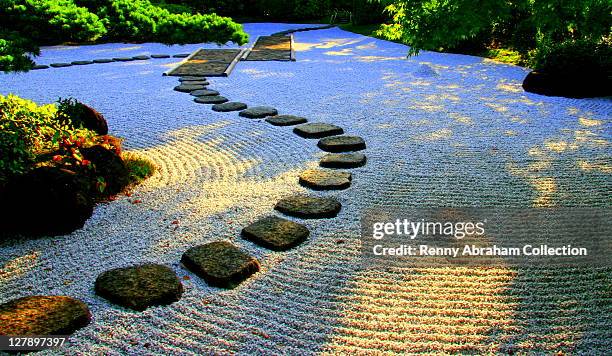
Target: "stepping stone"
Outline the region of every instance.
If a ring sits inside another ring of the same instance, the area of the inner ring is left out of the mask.
[[[117,58],[113,58],[112,57],[113,61],[119,62],[123,62],[132,61],[135,59],[132,57],[115,57]]]
[[[110,63],[114,61],[111,59],[106,58],[102,58],[100,59],[94,59],[93,62],[96,63]]]
[[[267,117],[265,120],[269,123],[276,126],[289,126],[306,123],[307,119],[306,118],[290,115],[274,115],[276,116]]]
[[[354,168],[364,166],[366,163],[366,155],[359,153],[329,153],[322,158],[319,163],[321,167],[332,168]]]
[[[195,103],[206,104],[221,104],[229,101],[230,100],[222,96],[217,95],[215,96],[201,96],[194,99]]]
[[[296,196],[287,197],[282,199],[275,205],[275,209],[287,215],[302,218],[332,218],[336,216],[341,209],[341,204],[336,199],[332,198],[307,196],[303,195],[294,195]]]
[[[53,63],[49,65],[52,67],[56,68],[69,67],[73,65],[70,63]]]
[[[204,80],[205,82],[206,78],[205,77],[193,76],[183,76],[185,77],[181,77],[178,79],[180,82],[189,81],[195,81]]]
[[[343,129],[340,127],[335,125],[324,123],[308,123],[303,125],[298,126],[293,129],[294,133],[304,138],[321,138],[336,135],[340,135],[344,133]]]
[[[148,60],[152,57],[150,57],[146,55],[140,55],[136,56],[131,57],[135,60]]]
[[[217,104],[213,105],[212,109],[213,111],[222,112],[228,112],[242,110],[247,108],[247,105],[243,103],[239,102],[225,102],[227,103]]]
[[[310,232],[305,226],[292,221],[274,216],[268,216],[246,227],[242,230],[242,234],[245,238],[254,242],[263,247],[276,251],[284,251],[289,249],[298,245],[308,238]]]
[[[354,136],[333,136],[331,137],[327,137],[320,139],[317,145],[322,150],[329,152],[342,152],[357,151],[365,149],[366,147],[365,141],[360,137]]]
[[[87,65],[95,63],[92,61],[86,60],[82,60],[84,61],[75,61],[71,62],[71,64],[76,65]]]
[[[302,173],[299,178],[299,183],[303,186],[316,190],[342,190],[350,187],[352,177],[351,173],[347,172],[328,170],[314,169],[310,169],[303,172]]]
[[[208,81],[204,80],[195,80],[193,81],[183,81],[182,80],[181,85],[199,85],[208,86],[210,83]]]
[[[157,59],[170,58],[171,56],[167,54],[153,54],[152,53],[151,58]]]
[[[188,93],[197,90],[201,90],[206,88],[205,86],[201,85],[190,85],[183,84],[176,86],[174,89],[175,91],[184,92]]]
[[[50,67],[47,65],[35,65],[32,67],[32,71],[33,70],[48,69]]]
[[[190,95],[195,96],[218,96],[220,93],[218,91],[207,89],[201,89],[199,90],[192,91],[191,90]]]
[[[82,302],[76,299],[65,296],[29,296],[12,300],[0,305],[0,335],[68,335],[89,324],[91,319],[91,315],[87,306]]]
[[[269,116],[273,116],[278,114],[278,112],[275,108],[267,106],[255,106],[257,107],[252,107],[242,111],[238,115],[242,117],[257,119],[262,118]]]
[[[225,288],[233,288],[259,270],[259,263],[256,259],[229,242],[225,241],[218,241],[194,247],[184,253],[181,260],[184,266],[206,281],[210,285]]]
[[[177,54],[173,55],[173,58],[185,58],[189,56],[191,54],[189,53],[180,53],[182,54]]]
[[[179,300],[183,292],[183,287],[181,283],[173,270],[166,266],[154,264],[143,264],[129,267],[115,269],[104,272],[97,277],[95,284],[95,290],[97,294],[116,304],[135,310],[141,311],[151,306],[170,304]]]

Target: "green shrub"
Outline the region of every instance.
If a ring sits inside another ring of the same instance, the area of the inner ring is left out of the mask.
[[[541,44],[536,52],[533,60],[534,64],[534,69],[551,74],[569,75],[585,73],[590,73],[612,76],[612,47],[609,43],[586,40],[567,40],[559,43],[551,42],[546,42]]]
[[[57,151],[64,147],[72,146],[73,141],[82,140],[83,142],[93,139],[94,135],[90,130],[75,129],[68,118],[58,119],[58,111],[55,105],[45,105],[39,106],[33,102],[13,95],[0,96],[0,153],[0,181],[6,181],[9,177],[25,173],[37,162],[37,156]]]
[[[134,185],[138,184],[147,178],[151,176],[155,172],[156,168],[153,163],[137,154],[129,152],[127,152],[122,155],[123,159],[129,172],[130,185]]]
[[[0,31],[0,71],[22,71],[30,69],[34,64],[32,60],[27,53],[31,53],[35,55],[39,55],[39,48],[29,40],[22,37],[16,32],[4,32]]]

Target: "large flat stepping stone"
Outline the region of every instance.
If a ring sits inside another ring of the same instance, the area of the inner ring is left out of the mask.
[[[65,296],[30,296],[12,300],[0,305],[0,335],[30,336],[31,335],[69,335],[81,328],[89,324],[91,317],[88,307],[82,302],[76,299]]]
[[[233,288],[259,270],[259,263],[256,259],[229,242],[225,241],[218,241],[194,247],[184,253],[181,260],[184,266],[206,281],[210,285],[225,288]]]
[[[311,139],[327,137],[327,136],[340,135],[344,133],[343,129],[340,127],[332,124],[324,123],[309,123],[302,125],[298,126],[293,129],[293,132],[299,136],[305,138],[309,138]]]
[[[360,137],[356,136],[333,136],[331,137],[327,137],[320,139],[317,145],[322,150],[329,152],[344,152],[357,151],[365,149],[366,147],[365,141]]]
[[[342,190],[350,187],[352,178],[351,173],[347,172],[328,170],[314,169],[310,169],[303,172],[302,173],[299,178],[299,183],[303,186],[316,190]]]
[[[184,58],[189,57],[190,53],[179,53],[181,54],[176,54],[171,57],[175,58]]]
[[[175,87],[174,88],[175,91],[189,93],[196,90],[202,90],[206,88],[204,85],[196,85],[182,84]]]
[[[257,107],[252,107],[242,111],[239,114],[239,116],[249,118],[255,119],[264,118],[268,116],[273,116],[278,114],[278,112],[275,108],[268,106],[255,106]]]
[[[36,70],[47,69],[50,67],[47,65],[34,65],[32,68],[32,70]]]
[[[206,80],[206,78],[205,77],[195,76],[183,76],[185,77],[180,77],[178,80],[181,82],[189,81],[193,81]]]
[[[269,123],[276,126],[290,126],[305,123],[307,122],[307,119],[302,117],[290,115],[274,115],[276,116],[267,117],[265,120]]]
[[[243,103],[239,102],[225,102],[227,103],[217,104],[213,105],[212,109],[213,111],[222,112],[226,112],[237,111],[242,110],[247,108],[247,105]]]
[[[296,196],[287,197],[282,199],[275,205],[275,209],[287,215],[302,218],[332,218],[336,216],[341,209],[341,205],[335,198],[317,197],[301,195],[294,195]]]
[[[229,101],[230,100],[222,96],[217,95],[215,96],[200,96],[195,98],[194,100],[196,103],[205,104],[221,104]]]
[[[173,270],[166,266],[154,264],[144,264],[128,267],[115,269],[104,272],[97,277],[95,284],[95,290],[98,295],[114,303],[134,310],[141,311],[151,306],[170,304],[179,300],[183,291],[183,286]]]
[[[262,219],[246,227],[242,231],[242,235],[246,238],[254,242],[263,247],[276,251],[284,251],[289,249],[298,245],[308,238],[310,232],[305,226],[285,219],[274,216],[270,216]]]
[[[95,62],[88,60],[82,60],[80,61],[75,61],[71,62],[71,64],[76,65],[87,65],[92,64]]]
[[[136,56],[131,57],[135,60],[148,60],[152,58],[146,55],[138,55]]]
[[[360,167],[365,165],[367,160],[365,155],[360,153],[329,153],[324,156],[320,161],[320,166],[328,168],[353,168]]]
[[[132,57],[116,57],[111,59],[113,59],[113,61],[119,62],[123,62],[134,61],[134,58]]]
[[[69,67],[73,65],[70,63],[51,63],[50,66],[56,68]]]
[[[151,58],[158,59],[170,58],[171,56],[167,54],[153,54],[152,53]]]
[[[113,62],[113,60],[109,58],[101,58],[99,59],[94,59],[93,62],[96,63],[100,64],[109,63]]]
[[[184,85],[199,85],[208,86],[210,83],[208,81],[204,80],[195,80],[193,81],[182,81],[181,84]]]
[[[215,90],[205,89],[198,89],[200,90],[195,90],[191,92],[190,91],[190,95],[195,96],[217,96],[220,94],[219,92]]]

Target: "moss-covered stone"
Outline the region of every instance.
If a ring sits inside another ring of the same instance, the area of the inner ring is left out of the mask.
[[[141,311],[151,306],[170,304],[179,300],[183,291],[183,287],[180,281],[172,269],[162,265],[150,264],[143,264],[129,267],[115,269],[104,272],[98,276],[95,285],[95,290],[97,294],[116,304],[135,310]]]
[[[350,187],[352,178],[352,173],[332,170],[310,169],[303,172],[302,173],[299,178],[299,183],[302,185],[315,190],[341,190]]]
[[[12,300],[6,303],[0,305],[0,335],[13,335],[18,336],[41,335],[68,335],[81,328],[89,324],[91,316],[87,306],[81,301],[65,296],[30,296]]]
[[[185,267],[192,271],[211,285],[224,288],[233,288],[239,284],[254,273],[259,271],[259,263],[256,259],[229,242],[225,241],[218,241],[191,248],[183,254],[181,261]]]
[[[281,218],[274,216],[270,216],[259,220],[248,226],[242,230],[242,235],[246,238],[262,246],[275,251],[283,251],[298,245],[306,239],[310,233],[308,229],[303,225]]]
[[[320,166],[328,168],[353,168],[360,167],[366,164],[367,159],[365,155],[360,153],[329,153],[324,156],[320,161]]]

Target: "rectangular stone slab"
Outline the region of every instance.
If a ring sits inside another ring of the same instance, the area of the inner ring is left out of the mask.
[[[245,60],[250,61],[293,61],[295,60],[293,52],[293,36],[260,36],[253,47]]]
[[[174,76],[194,76],[203,77],[201,76],[211,77],[228,76],[231,71],[243,53],[244,49],[199,49],[193,53],[176,67],[166,72],[165,75]]]

